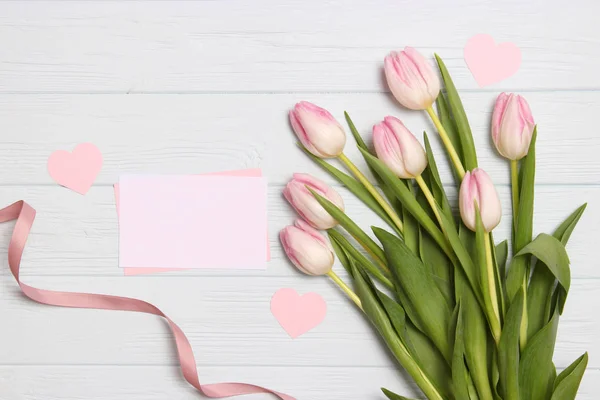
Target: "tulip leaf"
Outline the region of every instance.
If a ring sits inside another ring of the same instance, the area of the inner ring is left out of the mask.
[[[444,94],[440,92],[436,101],[436,106],[438,113],[439,119],[447,133],[449,138],[453,145],[462,163],[464,164],[464,158],[462,154],[462,148],[458,134],[456,124],[452,118],[446,99]]]
[[[559,240],[566,246],[571,234],[582,215],[585,210],[587,206],[587,202],[574,211],[555,231],[553,235],[555,237]]]
[[[531,242],[523,248],[520,252],[515,255],[515,259],[519,259],[520,257],[532,255],[536,257],[556,278],[564,291],[564,295],[559,311],[561,311],[570,287],[570,263],[569,258],[563,243],[553,236],[543,233],[541,233]]]
[[[369,169],[375,178],[379,186],[390,203],[391,205],[398,214],[401,214],[401,205],[392,192],[385,183],[380,177],[373,169],[370,165]],[[346,121],[355,140],[357,144],[358,148],[362,149],[366,151],[375,156],[376,156],[368,147],[362,138],[360,134],[356,128],[354,123],[346,111],[344,113]]]
[[[380,301],[387,313],[398,335],[403,341],[409,352],[416,361],[420,367],[430,378],[434,384],[446,397],[451,391],[449,384],[451,373],[447,364],[442,355],[428,337],[415,327],[411,322],[406,319],[406,314],[401,306],[381,291],[377,290],[376,291]]]
[[[336,240],[337,235],[341,235],[336,231],[330,228],[327,232],[332,246],[341,264],[352,278],[352,270],[350,266],[348,256],[341,245]]]
[[[359,149],[363,154],[367,163],[373,167],[374,169],[390,188],[401,203],[416,220],[423,226],[436,242],[447,252],[451,252],[442,233],[438,228],[436,224],[424,210],[404,183],[395,176],[390,169],[378,159],[374,157],[363,149]]]
[[[337,244],[343,248],[345,254],[353,259],[367,271],[373,275],[378,280],[390,289],[393,289],[393,285],[386,275],[365,256],[359,251],[340,233],[332,229],[328,230],[329,236],[333,238]]]
[[[480,398],[486,400],[492,400],[492,393],[489,381],[489,375],[487,355],[488,339],[488,325],[484,314],[475,297],[471,288],[466,279],[461,271],[456,271],[455,282],[457,293],[457,300],[460,300],[462,317],[462,321],[464,329],[462,340],[464,341],[463,345],[463,350],[473,383]]]
[[[324,197],[309,188],[310,191],[316,199],[331,216],[351,235],[358,241],[360,245],[376,259],[380,264],[384,264],[385,255],[382,249],[353,221],[341,210],[334,204]]]
[[[437,167],[427,134],[424,131],[424,140],[428,164],[426,171],[430,176],[430,184],[431,190],[435,199],[443,211],[451,221],[454,217],[452,213],[452,209],[447,198]]]
[[[471,130],[462,102],[451,77],[442,59],[436,54],[436,58],[446,91],[446,98],[449,109],[456,124],[458,135],[460,139],[461,147],[464,160],[464,166],[466,170],[471,170],[477,168],[477,157]]]
[[[450,306],[435,284],[433,277],[427,270],[420,259],[397,237],[379,228],[372,228],[376,235],[382,244],[396,285],[402,288],[408,300],[417,312],[420,324],[429,338],[433,341],[442,354],[449,360],[451,354],[451,350],[447,335],[450,312]]]
[[[454,294],[453,267],[452,263],[427,232],[420,229],[419,234],[419,256],[433,276],[438,287],[447,300],[448,304],[455,305]]]
[[[452,363],[452,380],[456,399],[470,399],[469,392],[468,372],[465,364],[464,353],[464,328],[461,303],[457,302],[455,313],[456,313],[456,319],[454,337],[454,343]]]
[[[520,354],[519,347],[519,338],[524,302],[524,293],[522,288],[520,288],[508,310],[498,347],[498,360],[500,377],[501,393],[504,400],[519,400],[519,358]]]
[[[495,247],[496,263],[498,266],[501,277],[504,278],[506,275],[506,264],[508,256],[508,241],[504,240]]]
[[[419,227],[418,223],[415,219],[409,212],[406,208],[403,208],[403,217],[404,227],[403,236],[404,242],[411,250],[415,254],[419,254]],[[412,185],[408,185],[408,190],[414,194],[414,189]]]
[[[533,218],[534,196],[535,172],[535,146],[537,134],[536,128],[534,130],[528,153],[523,159],[520,172],[519,204],[514,237],[513,249],[513,253],[516,254],[532,240],[533,232]],[[529,276],[530,257],[514,257],[511,263],[507,274],[506,287],[509,303],[516,293]]]
[[[363,309],[368,318],[384,339],[389,349],[395,357],[411,376],[425,395],[431,398],[441,399],[442,397],[438,390],[409,353],[406,347],[396,332],[387,313],[377,297],[377,290],[374,286],[369,277],[356,267],[352,260],[350,264],[353,270],[355,290],[362,303]]]
[[[552,360],[556,338],[559,316],[556,311],[549,322],[537,333],[530,340],[522,353],[519,365],[519,387],[521,399],[544,400],[551,397],[556,372]]]
[[[575,400],[580,383],[588,363],[588,354],[586,352],[558,375],[554,384],[554,388],[551,400]]]
[[[324,160],[311,154],[308,150],[301,146],[304,152],[316,163],[343,185],[388,224],[391,228],[395,230],[397,234],[402,235],[398,228],[393,222],[387,213],[363,185],[354,178],[347,174],[341,171]]]
[[[412,399],[399,395],[384,388],[381,389],[381,390],[389,400],[412,400]]]
[[[477,278],[478,274],[469,252],[463,244],[459,235],[456,231],[452,222],[447,219],[446,215],[441,213],[442,227],[447,238],[457,258],[455,263],[460,265],[461,269],[472,289],[476,298],[481,305],[484,306],[483,300]],[[461,223],[461,230],[465,229]],[[475,242],[473,239],[471,243]]]

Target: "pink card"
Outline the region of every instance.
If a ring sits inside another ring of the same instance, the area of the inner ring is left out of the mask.
[[[143,267],[137,268],[132,268],[124,267],[123,272],[125,276],[130,276],[165,272],[180,271],[186,269],[168,268],[147,268]],[[259,168],[252,168],[254,169],[233,170],[209,173],[199,175],[233,176],[262,177],[262,170]],[[117,213],[119,216],[120,200],[120,196],[119,183],[114,184],[114,189]],[[268,241],[268,231],[267,234],[266,260],[270,261],[271,257],[270,248]]]
[[[196,268],[227,268],[250,269],[265,268],[265,250],[268,246],[266,235],[267,226],[266,195],[267,190],[266,179],[257,177],[185,175],[131,175],[121,177],[118,188],[120,237],[119,266],[136,269],[157,268],[181,269]]]

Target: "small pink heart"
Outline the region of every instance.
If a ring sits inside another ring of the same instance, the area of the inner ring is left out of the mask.
[[[517,72],[521,63],[521,51],[514,43],[507,42],[496,45],[492,36],[485,34],[478,34],[469,39],[464,49],[464,57],[467,64],[479,86],[483,87],[498,82],[511,76]]]
[[[273,296],[271,300],[271,311],[282,327],[292,338],[296,338],[314,328],[322,322],[325,317],[327,307],[323,298],[318,294],[313,292],[307,293],[301,296],[293,289],[289,288],[284,288],[277,291]]]
[[[81,194],[85,194],[89,190],[101,169],[103,160],[100,150],[94,145],[90,143],[83,143],[76,146],[73,152],[62,150],[55,151],[49,157],[47,165],[50,176],[59,184]]]

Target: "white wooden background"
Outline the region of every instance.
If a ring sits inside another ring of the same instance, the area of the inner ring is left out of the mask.
[[[413,391],[367,323],[328,280],[299,275],[284,258],[276,233],[294,218],[280,191],[293,172],[311,172],[326,178],[297,148],[287,121],[287,111],[296,101],[309,100],[330,109],[340,120],[347,109],[363,133],[386,114],[398,115],[416,132],[433,128],[423,115],[399,108],[391,99],[382,80],[382,61],[387,52],[410,44],[430,56],[435,50],[444,58],[462,94],[473,127],[482,165],[492,174],[506,206],[497,239],[508,234],[509,202],[507,165],[491,150],[488,130],[491,103],[499,91],[517,91],[527,96],[539,125],[535,231],[550,231],[582,201],[590,204],[570,243],[573,281],[569,302],[560,326],[555,361],[560,370],[586,350],[590,352],[589,367],[582,384],[580,399],[597,399],[600,388],[600,272],[596,258],[600,224],[600,138],[597,120],[600,103],[600,34],[597,21],[600,3],[593,0],[448,0],[342,1],[206,1],[136,2],[0,1],[0,206],[25,198],[39,211],[23,264],[23,281],[38,287],[136,296],[159,305],[185,330],[195,350],[201,382],[236,380],[263,384],[305,400],[382,399],[380,385],[409,394]],[[4,223],[0,228],[0,400],[152,400],[201,398],[180,376],[167,324],[156,317],[113,312],[53,308],[32,303],[21,296],[6,266],[6,250],[13,225]],[[261,166],[270,180],[269,225],[273,259],[266,271],[201,271],[154,276],[123,277],[117,261],[117,225],[111,184],[124,172],[194,173]],[[491,33],[498,41],[512,41],[522,49],[523,64],[514,77],[480,90],[463,62],[462,48],[468,38],[477,33]],[[106,162],[91,192],[84,197],[53,184],[45,166],[50,152],[88,141],[99,145]],[[321,293],[329,304],[327,318],[318,328],[296,340],[289,339],[269,312],[269,298],[281,286]],[[345,192],[348,213],[362,224],[378,223],[376,218]],[[359,160],[350,140],[347,153]]]

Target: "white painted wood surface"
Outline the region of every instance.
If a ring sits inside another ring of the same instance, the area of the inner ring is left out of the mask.
[[[295,217],[279,193],[292,172],[311,172],[332,182],[297,149],[285,113],[299,99],[321,104],[340,118],[347,109],[363,133],[386,114],[398,115],[416,132],[427,129],[437,151],[441,147],[426,116],[402,109],[393,102],[382,81],[381,61],[388,51],[408,44],[443,56],[462,94],[475,135],[481,163],[496,181],[506,210],[496,238],[508,235],[509,201],[507,165],[491,150],[488,132],[491,105],[499,90],[522,91],[529,100],[539,126],[535,232],[550,231],[581,202],[590,204],[569,245],[573,278],[571,293],[559,330],[555,362],[560,370],[587,349],[591,358],[579,398],[595,400],[600,389],[600,315],[595,309],[600,300],[600,274],[595,255],[600,227],[600,141],[595,120],[600,104],[600,36],[596,21],[600,3],[590,0],[561,1],[471,0],[328,2],[258,0],[251,2],[232,1],[132,2],[0,1],[0,206],[25,198],[39,211],[23,264],[23,280],[38,287],[136,296],[159,305],[181,325],[195,349],[201,381],[241,380],[263,384],[297,396],[299,400],[381,400],[380,385],[417,396],[366,322],[328,280],[301,276],[286,261],[278,245],[277,232]],[[200,398],[180,377],[169,333],[164,323],[155,317],[100,311],[60,309],[36,305],[20,296],[5,263],[11,223],[0,225],[0,400],[144,400]],[[153,276],[123,277],[117,266],[117,226],[111,185],[125,172],[191,173],[261,166],[270,180],[269,225],[273,259],[267,271],[194,271]],[[482,32],[520,45],[524,62],[516,76],[480,90],[462,60],[462,46],[471,35]],[[99,145],[106,161],[95,186],[83,197],[53,184],[45,168],[50,152],[86,141]],[[325,296],[329,307],[327,318],[317,329],[293,341],[279,327],[269,312],[269,298],[279,287],[293,287],[300,292],[315,291]],[[381,222],[342,189],[349,213],[362,225]],[[439,160],[443,176],[449,178],[445,159]],[[358,161],[357,152],[348,146],[348,154]]]

